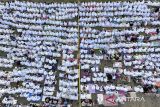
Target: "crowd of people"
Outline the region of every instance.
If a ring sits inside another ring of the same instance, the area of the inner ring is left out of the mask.
[[[81,65],[81,93],[84,93],[81,98],[89,100],[93,98],[89,97],[93,94],[101,93],[109,95],[116,95],[118,99],[120,99],[120,94],[122,91],[125,97],[129,92],[154,93],[158,93],[159,87],[159,76],[160,66],[159,57],[160,47],[159,40],[160,36],[159,29],[160,15],[160,11],[158,5],[160,3],[155,3],[148,5],[148,2],[138,2],[115,2],[97,3],[93,2],[85,3],[81,3],[79,10],[80,19],[79,23],[81,28],[80,31],[81,43],[80,41]],[[124,100],[117,100],[115,101],[123,103]]]
[[[93,2],[71,3],[39,3],[14,1],[10,2],[0,3],[0,67],[0,75],[0,95],[3,99],[1,103],[6,104],[20,104],[20,98],[25,98],[27,102],[38,103],[43,102],[46,107],[53,105],[62,105],[66,106],[78,100],[80,96],[82,105],[92,106],[95,102],[92,101],[92,94],[102,93],[105,95],[116,95],[119,99],[119,93],[123,92],[125,96],[128,92],[155,93],[159,93],[160,88],[160,59],[159,55],[160,51],[160,46],[159,42],[160,36],[159,28],[160,22],[160,15],[159,2],[146,2],[142,1],[128,2]],[[124,80],[128,84],[123,84]],[[134,81],[134,85],[129,84]],[[120,100],[116,100],[117,102],[121,102]]]

